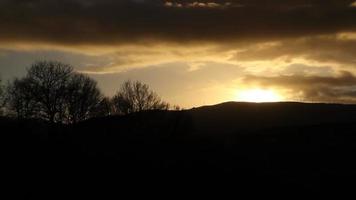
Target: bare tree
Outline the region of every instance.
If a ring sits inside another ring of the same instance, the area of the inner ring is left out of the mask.
[[[166,110],[169,108],[169,104],[161,100],[161,99],[155,92],[150,89],[148,85],[137,81],[135,82],[127,81],[122,84],[120,89],[117,93],[113,98],[113,105],[115,113],[122,114],[127,114],[135,112],[140,112],[146,110]]]
[[[165,110],[169,109],[169,104],[161,100],[161,98],[145,84],[138,81],[135,82],[127,81],[123,84],[112,100],[104,98],[97,86],[97,82],[85,75],[73,72],[73,68],[69,65],[54,61],[42,61],[34,63],[29,69],[26,76],[21,79],[15,79],[7,88],[8,109],[21,118],[39,118],[47,120],[53,123],[59,122],[62,123],[74,123],[85,120],[92,117],[98,117],[111,115],[112,113],[121,114],[126,114],[148,110]]]
[[[51,122],[60,122],[64,119],[61,118],[65,115],[65,110],[63,107],[65,104],[66,88],[68,84],[70,77],[73,72],[73,68],[69,65],[54,61],[46,62],[48,61],[42,61],[34,63],[29,69],[26,78],[31,88],[31,94],[35,101],[41,105],[41,111],[46,115],[45,117]]]
[[[74,123],[85,120],[91,117],[94,113],[101,102],[103,98],[103,96],[97,86],[97,82],[93,80],[89,77],[85,75],[79,74],[73,74],[70,78],[69,83],[66,90],[66,99],[67,119],[69,123]]]
[[[34,98],[33,99],[32,89],[29,83],[29,79],[23,78],[25,79],[16,79],[6,87],[6,105],[9,112],[11,112],[7,114],[15,114],[17,118],[35,118],[40,117],[41,114],[40,109],[40,105],[36,102]]]
[[[1,117],[4,113],[5,99],[5,92],[3,84],[2,86],[2,81],[0,78],[0,115]]]
[[[73,72],[73,68],[69,65],[54,61],[41,61],[33,64],[28,70],[26,77],[19,79],[15,79],[9,86],[7,90],[8,102],[9,110],[13,111],[19,117],[27,118],[34,117],[44,119],[54,123],[58,122],[63,123],[75,123],[87,119],[92,116],[95,110],[102,100],[103,96],[97,86],[97,83],[88,76]]]
[[[109,116],[112,114],[113,106],[112,108],[112,103],[109,97],[104,97],[94,109],[94,110],[91,115],[93,117],[104,117]]]
[[[0,97],[3,97],[3,92],[2,79],[0,79]]]

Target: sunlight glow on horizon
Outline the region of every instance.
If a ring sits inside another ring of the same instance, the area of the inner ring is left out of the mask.
[[[246,89],[248,90],[243,90],[238,92],[236,98],[237,101],[248,102],[262,103],[263,102],[278,102],[283,100],[284,98],[279,94],[273,90],[265,89]]]

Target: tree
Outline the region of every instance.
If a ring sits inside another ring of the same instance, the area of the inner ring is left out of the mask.
[[[9,111],[13,112],[16,116],[16,117],[21,119],[24,118],[38,118],[42,114],[40,111],[40,107],[33,97],[32,90],[32,89],[29,83],[29,79],[23,78],[25,79],[16,79],[11,83],[7,86],[6,93],[6,105]]]
[[[3,115],[4,111],[5,101],[5,97],[4,86],[2,85],[2,81],[0,78],[0,116]]]
[[[3,91],[2,80],[0,78],[0,96],[2,99],[3,95]]]
[[[65,114],[65,108],[64,108],[66,97],[66,88],[73,72],[73,68],[69,65],[54,61],[46,62],[48,61],[41,61],[33,64],[29,69],[26,78],[28,80],[29,86],[31,89],[31,96],[36,102],[40,104],[41,112],[45,113],[45,118],[52,122],[59,122],[63,121],[63,117]]]
[[[113,108],[112,105],[111,99],[107,97],[104,97],[94,109],[91,115],[93,116],[91,117],[103,117],[110,116],[112,113]]]
[[[112,103],[113,101],[114,112],[118,114],[128,114],[136,112],[140,112],[146,110],[166,110],[169,108],[169,104],[161,100],[161,99],[155,92],[150,89],[148,85],[137,81],[135,82],[127,81],[122,84],[120,89],[117,93],[113,98]]]
[[[102,95],[97,86],[97,83],[88,76],[77,73],[74,72],[72,67],[69,65],[54,61],[43,61],[34,63],[29,69],[26,76],[21,79],[15,79],[7,89],[8,108],[19,117],[28,118],[39,118],[47,120],[53,123],[75,123],[89,118],[94,113],[95,109],[102,100]]]
[[[97,82],[93,80],[89,77],[85,75],[79,74],[73,74],[70,78],[67,88],[66,93],[67,119],[69,123],[74,123],[85,120],[91,117],[103,99],[103,96],[97,86]]]

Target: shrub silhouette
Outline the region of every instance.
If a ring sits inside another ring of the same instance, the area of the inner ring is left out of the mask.
[[[139,112],[147,110],[165,110],[169,109],[169,104],[161,100],[161,99],[155,92],[151,90],[147,84],[142,83],[138,81],[133,82],[129,81],[125,81],[122,85],[120,89],[117,93],[112,100],[115,114],[128,114],[136,112]]]

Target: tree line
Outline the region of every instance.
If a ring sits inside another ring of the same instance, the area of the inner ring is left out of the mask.
[[[27,74],[21,78],[16,78],[9,82],[5,86],[0,82],[0,100],[1,114],[4,115],[16,117],[20,119],[42,119],[54,123],[64,123],[68,124],[75,123],[95,117],[101,117],[111,115],[126,115],[132,113],[148,110],[168,110],[171,106],[159,97],[156,92],[152,91],[147,84],[142,83],[138,81],[125,81],[118,90],[114,97],[110,98],[105,96],[97,86],[97,82],[88,76],[74,71],[73,66],[55,61],[40,61],[32,64],[27,70]]]

